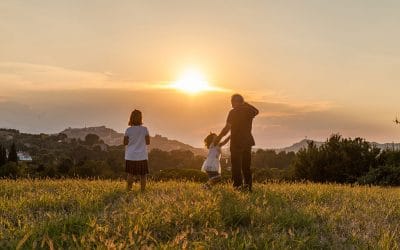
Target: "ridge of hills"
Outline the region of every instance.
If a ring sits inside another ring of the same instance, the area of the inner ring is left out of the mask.
[[[74,138],[84,140],[87,134],[95,134],[99,136],[107,145],[114,146],[122,145],[124,134],[116,131],[110,128],[103,126],[97,126],[99,127],[76,128],[68,128],[60,132],[68,136],[68,138]],[[164,151],[181,150],[188,150],[192,152],[196,155],[204,155],[207,153],[205,149],[193,147],[193,146],[156,134],[155,136],[151,136],[151,143],[149,146],[149,152],[153,149],[159,149]]]

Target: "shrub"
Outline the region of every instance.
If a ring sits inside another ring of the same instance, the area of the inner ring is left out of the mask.
[[[9,177],[14,178],[20,176],[21,176],[21,171],[17,163],[13,162],[9,162],[0,167],[0,176],[3,177]]]
[[[400,166],[398,165],[387,165],[383,166],[380,166],[376,168],[371,169],[366,175],[359,178],[358,181],[361,184],[369,184],[387,186],[399,186],[400,184]]]
[[[153,173],[152,174],[153,179],[158,180],[164,180],[162,181],[169,180],[187,180],[200,182],[204,182],[208,180],[208,178],[206,174],[197,169],[163,169],[165,170],[160,170]]]
[[[352,138],[345,139],[338,135],[332,135],[321,147],[317,147],[314,143],[309,143],[308,147],[299,151],[294,162],[295,176],[299,179],[303,179],[321,182],[327,182],[350,183],[354,182],[361,176],[367,173],[369,169],[378,166],[378,158],[380,151],[380,149],[373,147],[363,139],[359,138],[351,139]]]

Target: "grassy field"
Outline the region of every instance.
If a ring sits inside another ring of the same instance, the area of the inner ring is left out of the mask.
[[[148,189],[144,194],[137,191],[125,192],[125,183],[116,181],[60,180],[42,180],[38,181],[26,180],[0,180],[0,248],[35,248],[39,249],[44,248],[99,248],[104,249],[149,248],[172,249],[178,248],[201,249],[285,249],[289,248],[300,249],[320,248],[335,249],[371,248],[376,249],[398,249],[400,245],[400,188],[356,187],[336,185],[304,184],[257,184],[251,194],[235,192],[229,185],[221,185],[210,191],[201,190],[199,183],[187,182],[171,182],[149,183]]]

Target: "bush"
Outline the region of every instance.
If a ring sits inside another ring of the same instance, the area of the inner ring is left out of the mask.
[[[351,139],[345,139],[338,135],[332,135],[321,147],[317,147],[314,143],[309,143],[308,147],[299,151],[294,162],[294,173],[296,178],[320,182],[353,183],[360,177],[367,173],[370,168],[378,167],[379,159],[380,149],[373,147],[363,139],[359,138]]]
[[[386,150],[385,150],[381,152],[378,159],[380,166],[387,165],[399,165],[400,163],[400,151]]]
[[[260,168],[262,169],[256,168],[253,173],[253,180],[256,182],[265,182],[271,180],[286,180],[290,179],[290,173],[288,169],[282,170],[284,169],[272,168]]]
[[[76,166],[70,170],[70,175],[77,175],[81,177],[103,177],[108,178],[112,177],[114,170],[113,172],[107,162],[102,161],[88,160],[81,165]]]
[[[99,142],[100,139],[98,135],[94,134],[87,134],[85,137],[85,142],[89,145],[93,145]]]
[[[164,180],[162,181],[171,180],[187,180],[200,182],[204,182],[208,180],[208,178],[206,174],[197,169],[163,169],[165,170],[160,170],[153,173],[152,172],[152,177],[156,180]]]
[[[370,184],[374,185],[391,186],[399,186],[400,184],[400,166],[398,165],[384,165],[386,166],[381,166],[370,170],[366,175],[359,178],[358,181],[361,184]]]
[[[287,152],[283,151],[278,153],[274,150],[266,150],[258,149],[257,151],[252,154],[252,166],[255,168],[272,168],[285,169],[289,168],[291,164],[295,158],[295,153],[293,152]]]
[[[3,177],[9,177],[14,178],[22,175],[21,170],[19,167],[17,163],[13,162],[9,162],[1,166],[0,167],[0,176]]]

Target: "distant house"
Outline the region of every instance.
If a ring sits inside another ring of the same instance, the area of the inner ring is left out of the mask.
[[[21,151],[19,151],[18,153],[17,151],[18,160],[21,161],[31,161],[33,160],[29,153]]]

